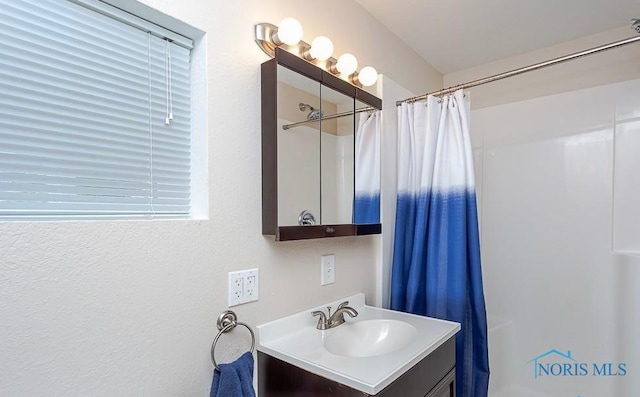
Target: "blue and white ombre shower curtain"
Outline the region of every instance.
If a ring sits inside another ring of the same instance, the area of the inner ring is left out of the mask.
[[[399,108],[398,155],[398,191],[391,293],[391,309],[444,319],[461,323],[461,330],[456,337],[456,381],[457,395],[464,397],[487,397],[489,374],[486,315],[482,281],[476,200],[472,152],[469,130],[470,101],[461,90],[442,98],[428,97],[426,102],[406,103]]]
[[[363,112],[359,114],[358,127],[356,131],[355,142],[355,192],[353,216],[353,223],[362,224],[380,223],[380,111],[373,112]]]

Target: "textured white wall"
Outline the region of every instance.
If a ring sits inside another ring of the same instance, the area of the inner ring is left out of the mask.
[[[227,306],[227,271],[260,267],[260,301],[235,308],[240,320],[253,325],[364,290],[369,301],[374,300],[374,280],[379,236],[279,243],[261,235],[260,170],[260,88],[259,65],[268,59],[253,42],[253,24],[260,22],[277,22],[287,16],[295,16],[303,23],[307,42],[320,33],[330,35],[338,52],[354,52],[363,64],[370,64],[399,82],[416,87],[419,92],[440,88],[443,78],[354,2],[334,0],[321,3],[280,0],[262,1],[144,0],[144,3],[207,32],[208,74],[208,132],[209,150],[209,220],[188,221],[145,221],[0,223],[0,396],[207,396],[211,378],[209,347],[216,333],[215,319]],[[248,344],[246,333],[241,330],[222,337],[217,357],[221,361],[233,357]],[[320,287],[320,254],[336,253],[336,284]]]

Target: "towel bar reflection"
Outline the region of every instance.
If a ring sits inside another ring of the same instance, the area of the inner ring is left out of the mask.
[[[216,345],[221,335],[234,329],[238,325],[244,326],[248,330],[251,335],[252,342],[250,352],[253,353],[255,346],[255,336],[253,331],[250,326],[245,323],[237,321],[237,316],[233,311],[227,310],[220,314],[217,320],[217,327],[219,331],[213,341],[211,348],[211,359],[215,369],[220,370],[214,356],[215,350]]]

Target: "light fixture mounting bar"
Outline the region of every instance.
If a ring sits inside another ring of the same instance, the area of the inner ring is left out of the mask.
[[[325,61],[309,60],[307,55],[312,46],[301,39],[297,45],[288,45],[284,44],[280,45],[275,45],[273,38],[278,33],[278,26],[268,23],[260,23],[255,25],[255,40],[258,46],[271,58],[275,58],[275,49],[278,47],[282,48],[304,60],[333,74],[339,74],[339,71],[336,69],[337,59],[332,56]],[[353,78],[349,78],[347,81],[356,86],[362,88],[362,85],[354,74]]]
[[[271,57],[275,57],[275,48],[278,46],[274,44],[272,39],[273,35],[277,33],[278,27],[272,24],[266,23],[255,24],[255,40],[257,44],[267,55]]]
[[[297,45],[286,45],[288,44],[276,45],[273,41],[272,37],[278,33],[278,26],[268,23],[260,23],[255,25],[255,40],[258,45],[266,54],[272,58],[275,57],[275,48],[280,47],[308,61],[303,55],[311,48],[310,44],[302,40],[301,39]],[[337,61],[333,58],[328,59],[335,62]]]

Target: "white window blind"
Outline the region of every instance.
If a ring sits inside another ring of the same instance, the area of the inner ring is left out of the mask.
[[[93,0],[0,0],[0,219],[63,219],[115,217],[187,217],[190,210],[190,82],[189,69],[191,41],[103,3]]]

